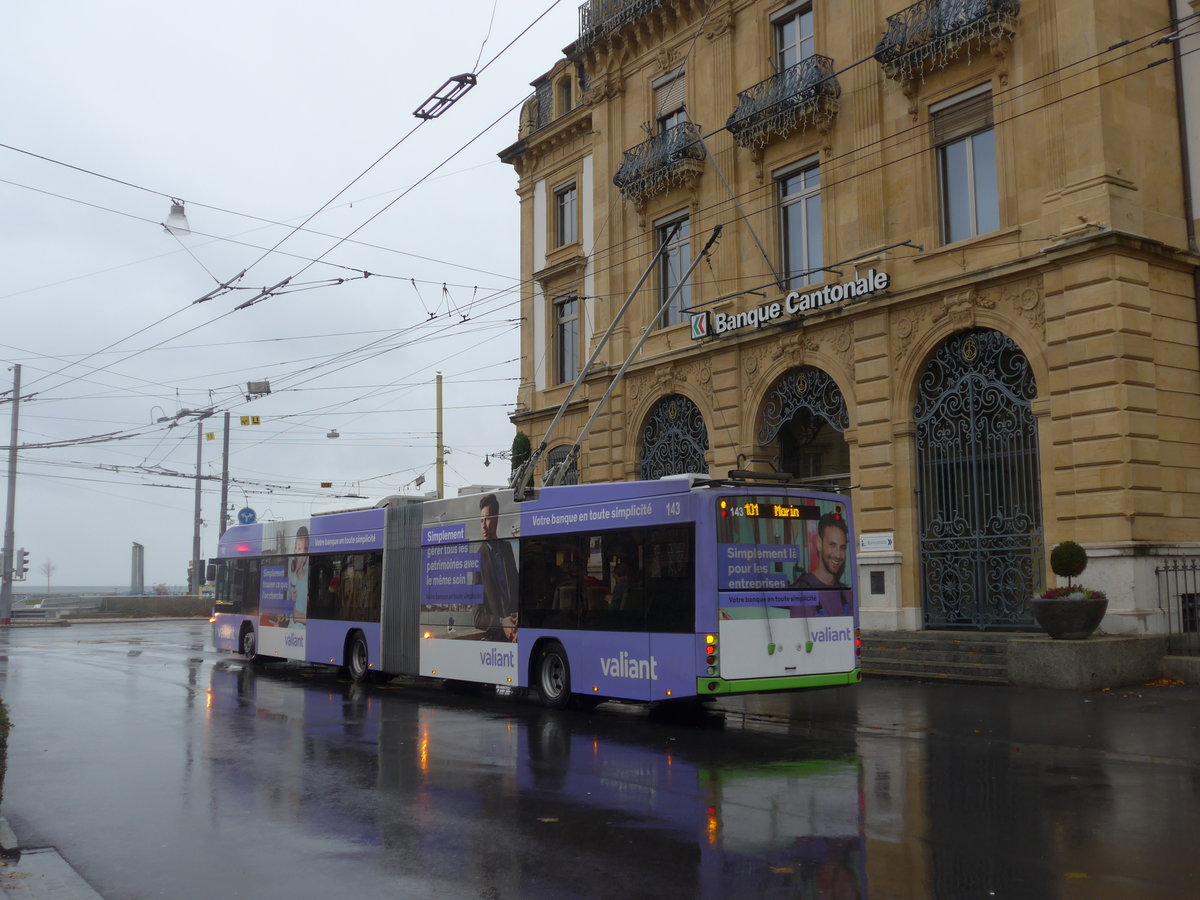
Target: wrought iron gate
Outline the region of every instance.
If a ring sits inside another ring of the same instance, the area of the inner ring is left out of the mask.
[[[667,475],[708,472],[704,453],[708,450],[708,436],[702,413],[692,400],[674,393],[659,400],[652,409],[642,430],[640,476],[644,480],[656,479]]]
[[[926,628],[1010,629],[1034,626],[1027,600],[1043,581],[1043,548],[1037,432],[1031,406],[1037,386],[1027,360],[1013,340],[994,330],[976,329],[952,336],[938,349],[921,376],[915,410],[919,531],[924,622]]]

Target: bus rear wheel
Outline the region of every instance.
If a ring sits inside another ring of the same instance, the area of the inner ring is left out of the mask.
[[[252,663],[259,660],[256,651],[256,644],[254,631],[251,625],[245,624],[241,630],[240,639],[240,649],[242,654],[248,662]]]
[[[548,708],[557,709],[565,709],[570,703],[571,698],[570,683],[570,667],[566,652],[559,642],[551,642],[545,646],[539,657],[536,682],[541,703]]]
[[[364,637],[361,632],[356,632],[351,638],[347,649],[346,660],[347,673],[353,682],[360,683],[366,679],[370,670],[368,648]]]

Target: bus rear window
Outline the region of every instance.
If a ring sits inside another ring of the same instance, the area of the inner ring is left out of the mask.
[[[850,538],[845,503],[815,498],[793,498],[778,496],[724,496],[717,499],[718,585],[719,590],[814,590],[847,588],[846,570]]]

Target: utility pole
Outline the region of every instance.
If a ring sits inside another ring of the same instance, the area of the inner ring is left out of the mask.
[[[439,371],[436,376],[436,480],[437,498],[441,500],[444,496],[444,456],[443,421],[442,375]]]
[[[224,416],[224,424],[221,491],[220,502],[220,529],[218,537],[224,534],[228,527],[229,450],[230,432],[230,411],[225,411]]]
[[[20,364],[14,364],[13,369],[14,374],[8,468],[7,498],[2,565],[4,570],[0,574],[0,626],[11,626],[13,562],[15,535],[14,526],[17,465],[17,453],[21,371]]]
[[[201,531],[201,499],[203,416],[197,422],[197,450],[194,511],[194,528],[192,562],[193,560],[191,584],[189,586],[189,593],[196,593],[202,583],[200,567]]]

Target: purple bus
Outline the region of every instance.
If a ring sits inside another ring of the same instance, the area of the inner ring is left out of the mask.
[[[588,706],[605,699],[653,701],[850,684],[860,681],[858,613],[850,507],[844,496],[781,483],[758,483],[687,476],[656,481],[548,487],[518,505],[509,490],[420,503],[392,497],[375,508],[325,514],[305,520],[231,527],[220,540],[214,630],[215,646],[251,656],[340,665],[357,681],[381,672],[535,690],[549,707]]]

